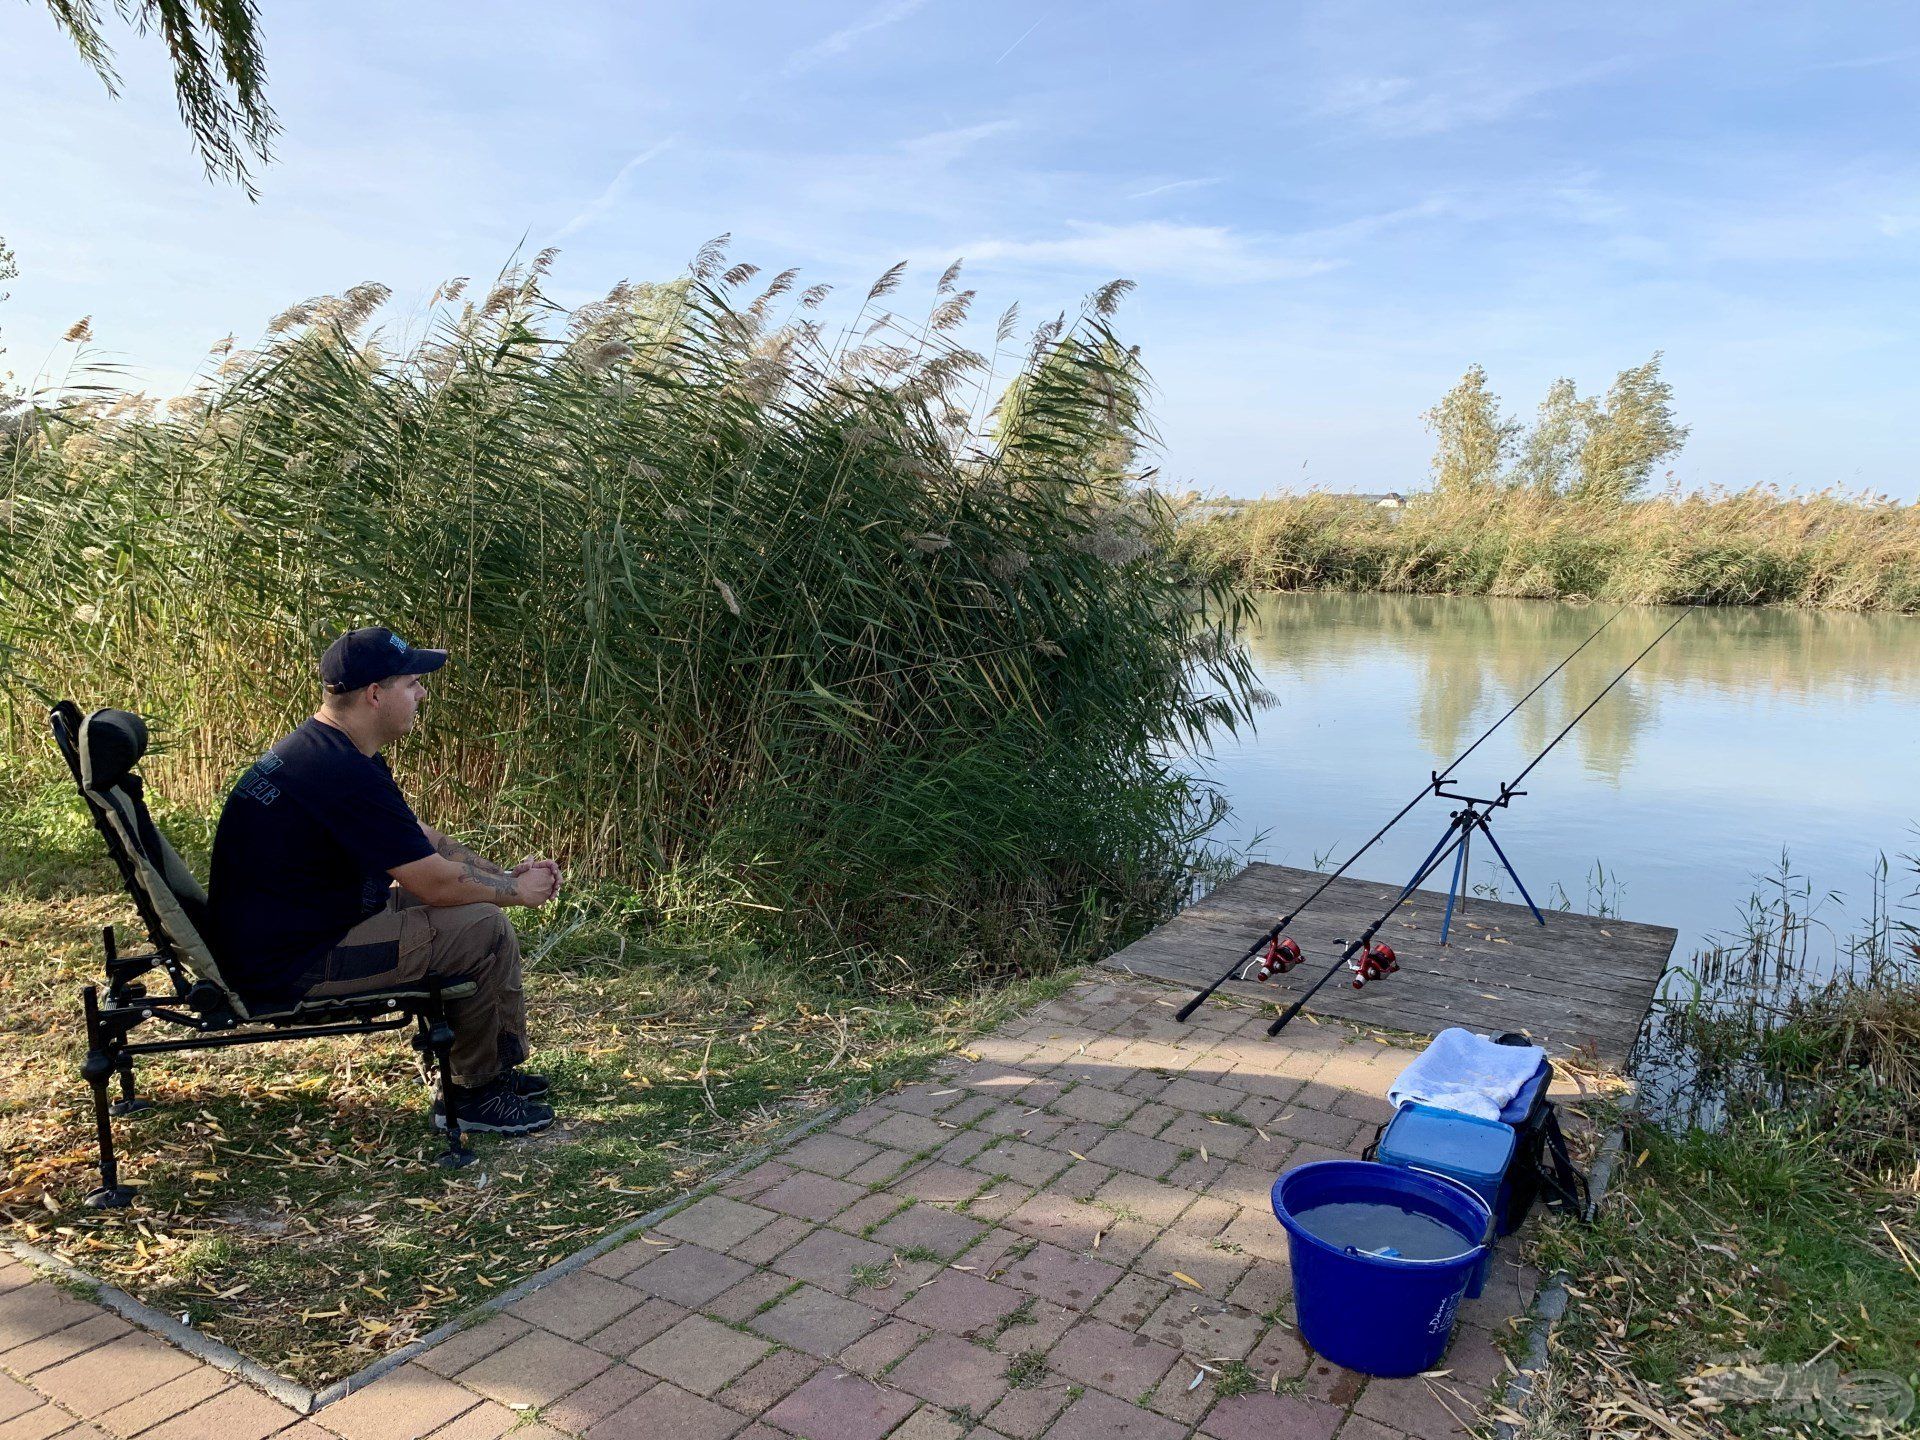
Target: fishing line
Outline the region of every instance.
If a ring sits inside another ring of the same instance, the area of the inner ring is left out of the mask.
[[[1369,839],[1335,870],[1326,876],[1308,896],[1252,943],[1248,950],[1211,983],[1198,992],[1176,1013],[1176,1021],[1184,1022],[1227,981],[1242,973],[1259,955],[1262,947],[1275,945],[1295,918],[1430,794],[1434,793],[1451,774],[1628,608],[1623,604],[1522,696],[1508,710],[1440,772],[1430,774],[1429,782]]]
[[[1470,838],[1474,828],[1481,828],[1492,841],[1491,830],[1486,827],[1485,809],[1505,806],[1523,793],[1516,788],[1600,701],[1700,605],[1694,601],[1605,685],[1512,781],[1501,784],[1497,799],[1483,801],[1456,796],[1467,801],[1466,808],[1455,814],[1445,835],[1388,907],[1287,1010],[1270,1025],[1266,1034],[1273,1037],[1298,1015],[1313,995],[1357,954],[1373,955],[1372,939],[1383,924],[1405,903],[1421,882]],[[1357,988],[1386,970],[1371,975],[1359,968],[1354,984]],[[1399,968],[1389,950],[1386,959],[1388,971]]]

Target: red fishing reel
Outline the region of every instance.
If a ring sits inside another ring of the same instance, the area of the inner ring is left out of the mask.
[[[1276,974],[1284,974],[1302,963],[1305,958],[1299,944],[1290,937],[1281,937],[1270,941],[1266,952],[1257,965],[1254,976],[1257,981],[1264,982]]]
[[[1398,971],[1399,967],[1394,950],[1386,943],[1372,944],[1350,961],[1350,967],[1353,972],[1352,989],[1361,989],[1371,981],[1378,980]]]

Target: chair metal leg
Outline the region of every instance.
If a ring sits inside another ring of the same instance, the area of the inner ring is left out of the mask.
[[[446,1129],[447,1147],[437,1159],[443,1168],[458,1168],[473,1162],[478,1157],[463,1141],[455,1100],[451,1052],[454,1037],[437,984],[433,989],[429,1007],[431,1026],[428,1037],[439,1073],[440,1102]]]
[[[138,1113],[153,1108],[151,1102],[137,1095],[135,1087],[133,1057],[123,1052],[118,1058],[119,1085],[121,1098],[110,1105],[111,1113],[117,1117]]]
[[[98,1209],[124,1208],[132,1204],[136,1187],[120,1185],[111,1129],[111,1114],[107,1096],[107,1080],[120,1066],[111,1050],[106,1030],[100,1019],[96,986],[87,986],[82,991],[88,1042],[88,1053],[81,1073],[92,1089],[98,1154],[102,1185],[87,1195],[84,1202],[88,1207]],[[130,1070],[131,1058],[122,1056],[125,1062]]]

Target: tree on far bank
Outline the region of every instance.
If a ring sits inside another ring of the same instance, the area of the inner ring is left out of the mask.
[[[178,108],[209,178],[226,178],[243,187],[250,199],[258,197],[248,168],[252,162],[268,163],[278,124],[265,96],[265,62],[258,29],[258,10],[251,0],[116,0],[115,9],[140,34],[157,31],[170,57]],[[110,96],[118,98],[120,79],[113,65],[112,49],[103,36],[97,0],[43,0],[50,16],[104,83]]]
[[[1512,472],[1513,484],[1546,493],[1562,493],[1570,489],[1577,460],[1600,408],[1595,398],[1580,399],[1573,380],[1563,377],[1555,380],[1540,407],[1533,427],[1526,434]]]
[[[1681,450],[1690,428],[1676,423],[1671,406],[1672,388],[1660,375],[1662,353],[1657,351],[1645,364],[1621,371],[1586,426],[1569,493],[1583,500],[1618,503],[1632,498],[1647,486],[1657,466]]]
[[[1489,390],[1484,369],[1475,363],[1437,405],[1425,413],[1422,419],[1438,438],[1432,468],[1436,491],[1455,492],[1497,484],[1503,467],[1513,449],[1520,430],[1519,423],[1500,415],[1500,398]]]

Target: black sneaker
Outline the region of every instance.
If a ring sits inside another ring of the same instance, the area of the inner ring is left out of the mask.
[[[551,1107],[524,1098],[514,1092],[509,1079],[503,1077],[475,1090],[457,1089],[454,1101],[460,1126],[463,1131],[487,1132],[508,1135],[525,1135],[544,1130],[553,1124],[555,1117]],[[432,1121],[436,1129],[445,1130],[447,1126],[443,1106],[436,1100]]]
[[[505,1072],[505,1077],[511,1085],[514,1093],[524,1099],[538,1099],[550,1093],[551,1085],[548,1077],[535,1073],[511,1069]]]

